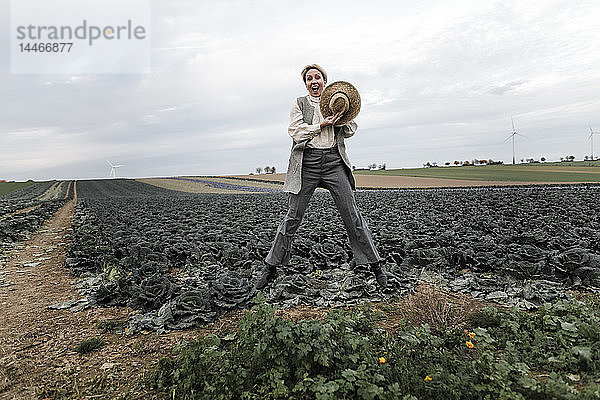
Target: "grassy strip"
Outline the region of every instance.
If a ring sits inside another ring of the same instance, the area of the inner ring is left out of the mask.
[[[595,399],[600,397],[600,309],[597,300],[584,303],[562,301],[543,307],[533,314],[488,307],[470,316],[470,330],[453,327],[402,326],[392,334],[376,327],[379,311],[367,306],[330,312],[324,320],[304,320],[293,322],[276,316],[274,307],[265,304],[261,301],[240,321],[238,333],[221,338],[211,336],[189,343],[178,349],[174,359],[161,359],[153,381],[153,386],[170,397],[185,399],[237,399],[241,398],[304,399],[437,399],[476,399],[493,398],[516,399]]]
[[[577,167],[573,162],[573,166],[568,166],[552,164],[546,165],[534,164],[475,166],[402,169],[381,170],[373,171],[355,171],[354,174],[404,176],[449,179],[492,181],[517,182],[600,182],[600,166]]]
[[[30,182],[0,182],[0,196],[20,189],[33,183],[35,182],[31,181],[28,181]]]

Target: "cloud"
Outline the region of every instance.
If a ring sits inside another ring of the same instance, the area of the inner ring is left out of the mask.
[[[296,97],[306,93],[298,73],[305,64],[316,62],[327,68],[330,79],[352,81],[362,94],[363,106],[357,121],[360,129],[348,143],[351,160],[356,166],[386,162],[388,167],[420,166],[423,162],[478,158],[511,159],[511,147],[502,142],[510,132],[511,115],[528,139],[517,145],[523,155],[561,155],[567,149],[580,158],[589,153],[588,124],[599,125],[600,103],[596,100],[600,84],[597,62],[600,57],[600,14],[594,1],[456,2],[429,1],[410,3],[348,1],[343,7],[327,2],[308,1],[299,3],[269,1],[204,2],[180,1],[152,3],[152,73],[135,75],[10,75],[8,68],[9,37],[0,31],[0,87],[0,134],[4,151],[0,166],[0,179],[107,176],[106,158],[128,165],[120,171],[128,176],[191,174],[249,173],[258,166],[275,165],[281,172],[287,165],[291,140],[287,134],[289,108]],[[0,3],[2,18],[8,24],[8,1]]]

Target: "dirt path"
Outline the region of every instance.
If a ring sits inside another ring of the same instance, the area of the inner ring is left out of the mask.
[[[97,326],[99,322],[110,320],[126,320],[131,309],[127,308],[113,308],[93,309],[76,313],[65,310],[51,310],[46,307],[59,302],[80,298],[75,286],[77,279],[71,276],[64,266],[65,255],[70,241],[71,224],[76,202],[76,185],[75,198],[60,209],[42,227],[38,232],[15,248],[6,262],[0,264],[0,272],[11,285],[7,287],[0,287],[0,303],[2,311],[0,318],[0,399],[75,398],[117,398],[119,394],[128,393],[134,398],[153,398],[138,384],[161,355],[167,355],[178,340],[198,336],[198,331],[177,332],[169,335],[131,335],[112,333],[101,333]],[[101,350],[82,356],[73,350],[81,341],[100,336],[106,344]]]
[[[73,187],[74,181],[69,181],[67,188],[65,192],[64,199],[67,199],[69,195],[72,185]],[[76,192],[75,195],[76,197]]]
[[[38,196],[38,200],[44,201],[54,199],[58,199],[58,195],[61,191],[62,186],[67,183],[63,181],[58,181],[45,191],[42,195]]]

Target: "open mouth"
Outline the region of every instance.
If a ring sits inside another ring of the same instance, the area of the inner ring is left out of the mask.
[[[313,84],[311,85],[311,89],[314,93],[318,92],[320,85],[318,84]]]

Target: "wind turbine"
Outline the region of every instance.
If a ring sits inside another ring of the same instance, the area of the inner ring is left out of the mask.
[[[526,136],[520,134],[516,131],[513,118],[511,116],[512,128],[512,133],[506,138],[504,142],[505,142],[512,138],[512,163],[514,166],[515,162],[515,156],[514,141],[514,137],[517,135],[524,137]]]
[[[593,149],[594,149],[593,142],[593,136],[599,134],[600,134],[600,132],[594,132],[592,129],[591,125],[589,125],[590,133],[589,137],[587,139],[591,141],[591,157],[592,161],[594,160]]]
[[[115,177],[116,179],[116,169],[125,165],[114,165],[109,161],[107,159],[107,162],[111,168],[109,175],[110,176],[114,179]]]

